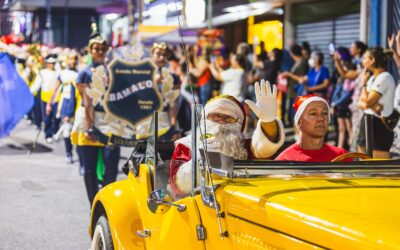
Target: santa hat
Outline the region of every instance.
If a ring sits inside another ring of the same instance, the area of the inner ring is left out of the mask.
[[[296,113],[295,114],[294,121],[295,119],[295,123],[296,127],[302,114],[307,107],[311,102],[314,102],[319,101],[325,103],[328,109],[329,109],[329,105],[327,101],[323,98],[319,96],[312,94],[307,94],[309,95],[299,96],[297,97],[293,105],[293,109],[294,108]],[[330,114],[328,114],[328,122],[330,122]]]
[[[208,101],[204,108],[206,117],[211,113],[218,113],[230,116],[237,118],[239,123],[242,124],[242,131],[243,131],[245,124],[245,117],[246,119],[245,111],[243,106],[235,97],[227,95],[220,95],[216,97],[215,97]]]

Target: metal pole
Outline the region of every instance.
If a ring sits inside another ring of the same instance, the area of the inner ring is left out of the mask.
[[[156,172],[158,167],[158,153],[159,155],[158,148],[158,111],[155,111],[154,114],[154,148],[154,168]]]
[[[3,25],[2,20],[3,22],[3,11],[1,11],[0,14],[0,34],[4,34],[3,31],[2,27]]]
[[[135,6],[134,1],[136,0],[128,0],[127,8],[128,18],[128,24],[129,38],[128,42],[131,43],[135,42],[134,41],[135,27],[135,20],[136,22],[135,15]]]
[[[69,14],[69,0],[65,0],[64,18],[64,37],[63,41],[66,46],[68,45],[68,30]]]
[[[34,142],[33,140],[32,146],[28,152],[28,156],[30,156],[36,148],[40,133],[42,128],[41,124],[40,124],[38,129]]]
[[[207,13],[208,21],[208,29],[212,29],[212,0],[208,0],[207,9],[208,15]]]
[[[183,18],[182,24],[183,23],[185,27],[187,23],[186,8],[186,0],[182,0],[182,9],[181,14]]]
[[[139,16],[138,25],[142,24],[143,20],[144,3],[144,0],[139,0]]]
[[[196,168],[197,162],[197,118],[198,110],[197,112],[198,106],[199,105],[193,105],[192,108],[191,126],[192,140],[192,149],[191,147],[192,155],[192,191],[193,191],[192,195],[194,196],[194,189],[196,188],[197,172],[197,166]]]
[[[46,18],[45,29],[44,33],[43,42],[48,44],[51,45],[53,44],[53,38],[52,29],[51,7],[51,0],[46,0]]]
[[[373,132],[372,134],[373,126],[372,119],[373,119],[372,115],[366,114],[365,117],[365,130],[366,148],[366,154],[373,158]]]
[[[51,4],[51,0],[46,0],[46,22],[45,26],[47,29],[51,29]]]

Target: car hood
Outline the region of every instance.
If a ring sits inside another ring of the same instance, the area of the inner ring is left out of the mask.
[[[310,243],[327,248],[355,249],[370,248],[400,248],[400,238],[398,234],[400,230],[400,179],[324,179],[308,179],[274,179],[251,181],[234,181],[223,188],[229,198],[226,209],[227,215],[285,235]]]

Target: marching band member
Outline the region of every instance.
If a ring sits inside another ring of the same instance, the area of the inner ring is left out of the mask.
[[[53,143],[53,136],[58,131],[60,120],[56,118],[56,113],[60,95],[58,94],[54,96],[55,98],[52,99],[52,95],[53,91],[59,91],[56,89],[57,73],[55,70],[56,59],[50,55],[45,58],[46,68],[39,71],[39,74],[36,76],[35,81],[30,88],[32,93],[36,93],[41,89],[42,115],[43,113],[45,127],[44,128],[46,141],[49,143]],[[53,108],[46,110],[48,104]]]
[[[40,56],[37,51],[36,55],[32,53],[33,54],[29,55],[27,59],[25,68],[22,73],[22,77],[29,87],[33,86],[32,85],[35,81],[36,77],[39,73],[39,71],[41,67],[40,60]],[[42,121],[41,102],[40,93],[40,88],[38,91],[33,93],[34,97],[34,105],[28,115],[28,119],[39,129]],[[30,50],[37,50],[37,46],[30,46],[33,48]]]
[[[72,54],[67,57],[67,67],[60,72],[57,82],[57,89],[61,86],[61,98],[58,109],[58,114],[57,116],[61,118],[62,124],[60,128],[55,137],[57,140],[61,135],[64,139],[65,146],[66,152],[66,164],[73,164],[72,151],[72,145],[70,137],[71,132],[73,124],[73,119],[77,103],[77,98],[78,94],[76,88],[75,81],[77,77],[77,72],[76,68],[78,60],[78,54]],[[47,104],[46,110],[52,111],[51,105]],[[53,95],[57,94],[53,91]]]
[[[105,114],[103,107],[98,103],[95,107],[92,102],[92,98],[88,95],[88,91],[91,87],[93,73],[97,67],[104,66],[105,55],[107,50],[107,45],[105,40],[96,31],[90,38],[88,46],[89,52],[92,57],[92,63],[78,73],[78,76],[76,81],[79,92],[82,98],[82,106],[77,110],[73,129],[71,134],[72,142],[78,145],[83,157],[84,171],[84,179],[88,197],[91,205],[94,198],[99,189],[99,183],[96,170],[98,159],[103,159],[105,167],[103,181],[102,185],[106,185],[116,180],[120,155],[120,148],[116,146],[107,146],[97,141],[90,131],[94,126],[100,129],[108,126],[104,120]]]

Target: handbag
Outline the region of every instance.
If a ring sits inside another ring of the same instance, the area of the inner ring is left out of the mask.
[[[391,131],[393,131],[396,126],[398,122],[400,117],[400,113],[398,112],[396,108],[394,108],[393,111],[390,116],[386,117],[381,116],[382,123],[384,124],[386,128],[387,128]]]
[[[400,116],[400,114],[396,108],[394,108],[392,112],[389,116],[385,117],[384,116],[380,116],[381,120],[384,125],[389,131],[393,131],[397,124],[399,120]],[[375,76],[372,83],[373,84],[376,78]]]

